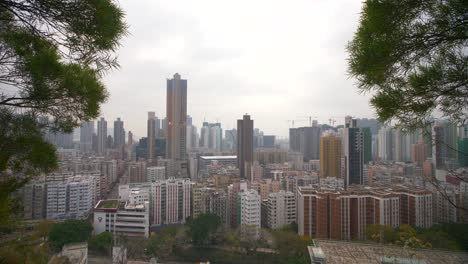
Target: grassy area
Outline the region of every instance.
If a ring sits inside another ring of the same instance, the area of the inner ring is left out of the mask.
[[[97,208],[117,208],[119,205],[119,201],[117,200],[103,200],[99,203],[99,207]]]
[[[171,258],[171,260],[192,262],[209,261],[212,263],[229,264],[235,264],[239,263],[248,264],[252,264],[256,263],[263,264],[273,264],[280,263],[276,255],[263,253],[256,253],[248,255],[236,252],[233,252],[219,249],[205,248],[192,248],[181,251],[175,252]]]

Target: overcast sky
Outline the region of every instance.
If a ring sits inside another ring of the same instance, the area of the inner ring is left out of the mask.
[[[111,96],[103,108],[103,114],[112,128],[115,117],[124,119],[126,131],[130,130],[140,137],[146,134],[147,111],[155,111],[158,117],[165,117],[166,78],[171,78],[177,72],[188,81],[188,114],[192,116],[195,124],[199,129],[203,120],[221,122],[224,130],[233,128],[244,113],[249,113],[254,120],[255,127],[259,128],[267,134],[274,134],[283,137],[288,136],[289,119],[307,119],[303,116],[316,116],[322,124],[335,115],[341,124],[344,115],[363,117],[374,117],[374,111],[369,107],[368,97],[358,93],[354,80],[347,76],[346,56],[345,47],[357,27],[361,5],[360,0],[348,0],[262,1],[258,0],[212,1],[204,0],[191,1],[121,0],[120,4],[125,12],[130,34],[123,39],[119,54],[120,69],[108,73],[104,79]],[[309,121],[297,121],[295,125],[307,125]]]

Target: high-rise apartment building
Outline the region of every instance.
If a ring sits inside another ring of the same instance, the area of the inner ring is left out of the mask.
[[[411,145],[411,156],[412,162],[416,163],[418,166],[422,168],[423,164],[426,159],[425,157],[426,155],[426,151],[425,149],[426,147],[423,141],[420,141],[416,143]]]
[[[356,119],[352,119],[351,117],[347,117],[343,135],[344,153],[344,161],[343,159],[345,187],[354,184],[364,184],[364,157],[363,134],[362,129],[357,127],[357,123]]]
[[[249,189],[247,190],[241,190],[238,194],[238,206],[240,215],[239,216],[239,223],[241,227],[241,232],[243,236],[247,236],[258,237],[259,235],[261,224],[261,202],[260,195],[255,190]]]
[[[458,141],[458,161],[460,166],[464,167],[468,167],[468,138],[460,138]]]
[[[388,161],[394,161],[395,159],[395,146],[396,148],[395,135],[394,130],[390,127],[384,126],[379,129],[378,136],[378,155],[381,160]]]
[[[90,121],[86,122],[83,122],[80,127],[80,151],[83,153],[88,153],[92,152],[92,142],[94,130],[94,121]]]
[[[97,123],[97,150],[98,154],[102,155],[106,154],[107,146],[107,122],[102,116],[99,121]]]
[[[341,138],[337,136],[331,134],[329,135],[325,135],[320,138],[320,176],[325,177],[337,177],[341,176]]]
[[[290,146],[290,150],[302,153],[304,161],[317,160],[319,159],[320,149],[320,143],[321,129],[315,121],[314,126],[308,127],[290,128],[289,132]]]
[[[23,216],[25,220],[42,219],[46,217],[46,187],[45,183],[41,182],[33,182],[24,186],[21,190],[23,201],[22,206],[23,204]]]
[[[432,160],[434,164],[435,169],[444,169],[445,167],[445,163],[447,155],[447,148],[444,127],[442,124],[435,124],[432,128]]]
[[[305,236],[317,238],[342,240],[365,239],[365,230],[368,225],[373,224],[388,225],[394,227],[400,226],[400,205],[399,194],[386,191],[371,191],[367,189],[351,191],[338,191],[327,189],[320,189],[308,187],[300,187],[298,193],[298,199],[297,203],[298,209],[298,233]]]
[[[185,160],[187,155],[186,148],[187,107],[187,80],[181,79],[180,75],[176,73],[173,78],[167,80],[167,90],[166,113],[166,158],[168,159]]]
[[[147,182],[153,182],[166,179],[166,168],[162,166],[154,166],[152,167],[147,167]]]
[[[153,225],[172,224],[184,224],[186,220],[191,214],[191,204],[192,184],[189,179],[176,179],[172,178],[164,181],[157,181],[151,184],[151,190],[153,202],[152,208],[153,210]]]
[[[147,169],[146,165],[147,165],[145,161],[139,161],[137,162],[133,162],[128,165],[128,174],[130,183],[139,183],[146,182],[147,178]]]
[[[156,133],[155,126],[156,128],[156,119],[155,112],[148,112],[147,129],[147,159],[150,160],[154,159],[154,152],[155,154],[154,148]]]
[[[238,167],[240,171],[241,178],[246,178],[246,173],[245,169],[246,163],[253,163],[253,130],[254,124],[253,120],[251,120],[249,115],[245,114],[241,120],[237,120],[237,151]]]
[[[280,228],[291,223],[296,222],[296,202],[294,193],[290,192],[281,191],[279,192],[269,194],[267,202],[267,224],[268,228],[275,229]]]
[[[125,134],[124,123],[120,118],[116,118],[118,119],[114,121],[114,148],[117,149],[122,150],[125,144]]]

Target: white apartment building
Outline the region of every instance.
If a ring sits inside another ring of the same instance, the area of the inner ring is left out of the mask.
[[[248,190],[241,190],[238,194],[238,199],[239,203],[238,205],[240,213],[239,220],[240,218],[241,231],[243,235],[252,236],[258,237],[261,225],[261,200],[260,196],[257,191],[250,189]]]
[[[154,182],[158,180],[165,180],[166,178],[166,174],[165,167],[161,166],[155,166],[151,167],[147,167],[147,182]]]
[[[152,201],[153,203],[151,207],[153,211],[152,215],[153,218],[152,225],[185,223],[186,218],[191,215],[191,204],[192,182],[188,179],[176,179],[172,178],[164,181],[157,181],[152,184],[151,189]]]
[[[95,177],[85,176],[75,176],[69,178],[63,182],[47,183],[47,189],[46,193],[47,197],[46,202],[46,218],[49,219],[61,220],[68,219],[80,219],[86,217],[93,206],[95,185]]]
[[[285,225],[290,224],[296,221],[296,205],[295,194],[291,192],[282,191],[278,192],[269,194],[267,202],[267,226],[272,229],[280,228]]]
[[[46,219],[61,219],[66,217],[67,193],[67,183],[54,183],[50,184],[47,184],[46,215]]]

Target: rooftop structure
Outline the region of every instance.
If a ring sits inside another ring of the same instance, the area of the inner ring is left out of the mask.
[[[314,240],[314,246],[309,246],[308,248],[312,263],[342,264],[355,263],[373,263],[377,264],[388,263],[413,264],[427,264],[450,263],[468,263],[468,253],[464,252],[460,252],[420,249],[409,249],[396,246],[391,246],[369,243],[348,242],[328,240]]]

